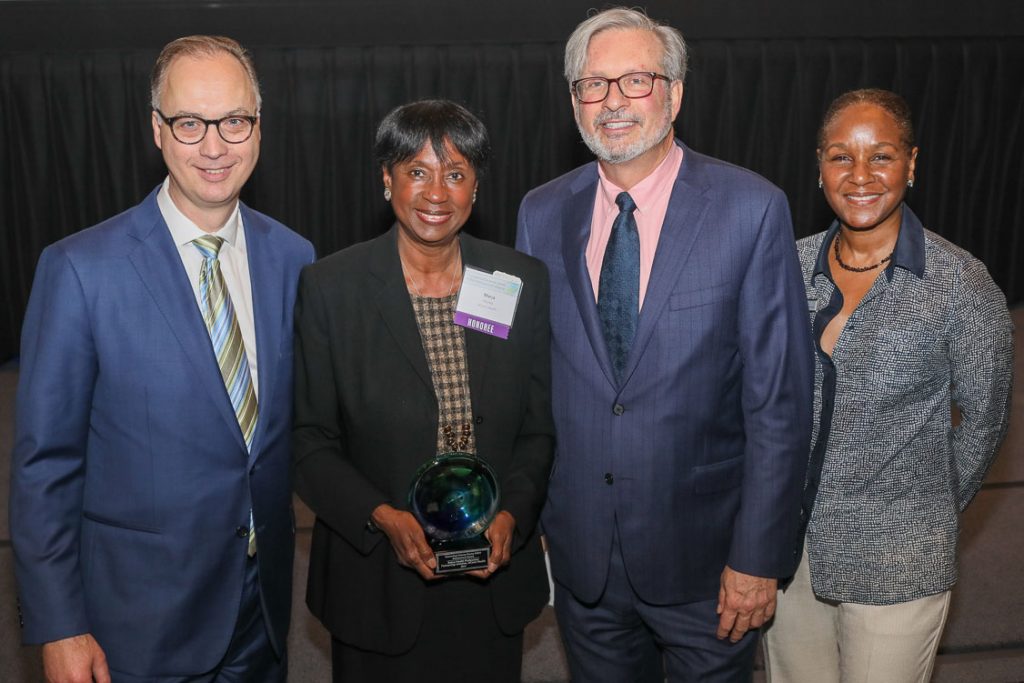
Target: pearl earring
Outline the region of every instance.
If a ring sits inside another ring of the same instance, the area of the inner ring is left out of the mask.
[[[390,202],[392,198],[392,193],[390,189],[386,187],[384,190],[384,197],[386,201]]]
[[[909,178],[907,182],[907,187],[909,188],[913,188],[914,184],[914,182],[913,178]]]
[[[821,189],[823,188],[823,180],[821,176],[819,176],[818,181],[818,188]]]
[[[475,203],[477,199],[477,190],[474,190],[472,197],[472,203],[476,204]]]

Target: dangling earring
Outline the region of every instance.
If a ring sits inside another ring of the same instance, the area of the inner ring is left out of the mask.
[[[914,184],[914,180],[913,178],[909,178],[907,182],[907,187],[909,188],[913,188]]]
[[[385,186],[384,193],[384,197],[386,201],[390,202],[392,198],[392,193],[390,188],[386,187]]]
[[[823,180],[821,176],[819,174],[818,183],[818,188],[821,189],[823,188]]]
[[[477,199],[477,190],[475,189],[472,196],[472,202],[474,205]]]

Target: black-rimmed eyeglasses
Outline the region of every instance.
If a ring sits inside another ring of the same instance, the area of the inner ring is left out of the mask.
[[[197,144],[203,140],[210,126],[214,126],[223,140],[231,144],[237,144],[247,141],[251,136],[259,117],[239,114],[230,115],[219,119],[209,120],[193,116],[176,116],[168,117],[158,110],[154,110],[170,128],[173,137],[180,143],[190,145]]]
[[[672,81],[669,77],[653,72],[631,72],[612,79],[601,77],[588,77],[571,82],[571,90],[579,102],[584,104],[601,102],[606,99],[610,91],[610,84],[615,82],[623,96],[632,99],[644,98],[651,94],[656,80]]]

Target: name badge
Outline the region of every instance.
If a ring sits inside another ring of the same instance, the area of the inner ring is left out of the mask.
[[[497,271],[490,273],[480,269],[468,266],[464,270],[462,284],[459,291],[454,318],[455,324],[507,340],[511,328],[522,287],[522,280],[518,277]]]

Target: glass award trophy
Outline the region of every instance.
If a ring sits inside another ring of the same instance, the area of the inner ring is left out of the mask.
[[[442,454],[423,464],[418,470],[409,491],[409,503],[411,511],[422,527],[435,554],[437,574],[454,573],[486,568],[490,554],[490,544],[483,534],[499,510],[499,493],[497,479],[493,471],[485,461],[469,453],[455,451]]]

